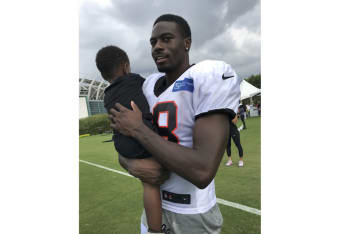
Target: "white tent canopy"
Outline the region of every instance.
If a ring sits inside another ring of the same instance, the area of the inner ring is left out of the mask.
[[[240,85],[241,93],[241,100],[245,99],[250,98],[260,93],[261,93],[261,89],[259,89],[256,87],[252,85],[245,80],[243,80]]]

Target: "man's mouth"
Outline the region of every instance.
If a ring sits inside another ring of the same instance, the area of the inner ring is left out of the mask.
[[[163,63],[168,59],[164,56],[155,56],[155,62],[158,63]]]

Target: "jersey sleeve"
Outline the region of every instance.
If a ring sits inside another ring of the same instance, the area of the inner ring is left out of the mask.
[[[231,117],[231,119],[235,117],[239,103],[241,93],[240,90],[240,83],[241,81],[231,66],[222,61],[209,61],[200,62],[191,75],[194,80],[193,105],[195,114],[195,119],[207,114],[219,112],[225,113]]]

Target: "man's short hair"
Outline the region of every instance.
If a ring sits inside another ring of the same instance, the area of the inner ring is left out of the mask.
[[[110,80],[111,78],[117,71],[123,63],[129,63],[129,59],[125,51],[116,46],[111,45],[102,48],[97,52],[96,59],[96,65],[102,76],[105,80]]]
[[[181,29],[181,33],[184,39],[185,38],[190,37],[191,39],[191,32],[190,27],[186,20],[180,16],[175,15],[171,14],[166,14],[159,16],[155,21],[153,25],[153,26],[157,23],[163,21],[173,22],[177,24],[180,28]]]

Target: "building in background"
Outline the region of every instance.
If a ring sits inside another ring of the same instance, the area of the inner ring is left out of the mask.
[[[107,86],[109,86],[109,82],[103,81],[93,80],[85,78],[79,78],[79,118],[84,118],[92,115],[99,114],[107,113],[105,108],[103,98],[104,100],[104,91]]]

